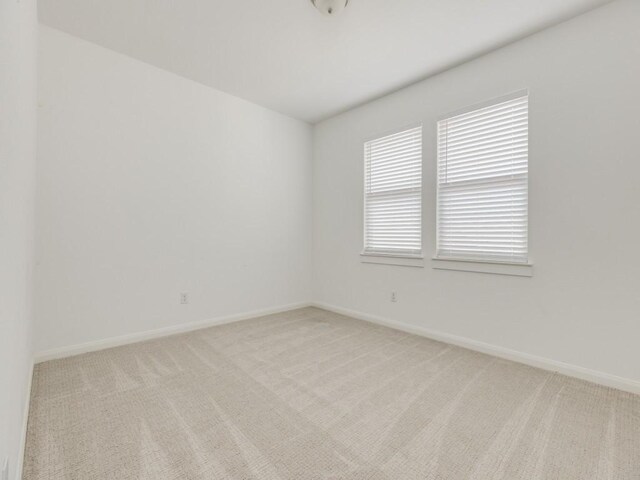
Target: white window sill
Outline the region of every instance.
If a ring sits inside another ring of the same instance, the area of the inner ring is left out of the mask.
[[[424,268],[424,258],[419,255],[391,255],[367,253],[361,253],[360,257],[362,263],[388,265]]]
[[[533,277],[533,265],[530,263],[525,264],[466,260],[432,257],[432,269],[449,270],[480,273],[528,277]]]

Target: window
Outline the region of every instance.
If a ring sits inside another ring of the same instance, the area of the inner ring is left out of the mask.
[[[489,106],[466,111],[438,122],[437,223],[437,259],[464,260],[524,264],[528,263],[528,93],[521,93],[492,102]]]
[[[365,168],[365,185],[364,254],[377,255],[419,257],[422,251],[421,226],[422,180],[422,127],[419,126],[367,142],[364,146]]]

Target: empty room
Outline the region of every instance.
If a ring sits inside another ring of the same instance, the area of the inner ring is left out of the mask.
[[[640,480],[640,51],[640,0],[0,0],[0,480]]]

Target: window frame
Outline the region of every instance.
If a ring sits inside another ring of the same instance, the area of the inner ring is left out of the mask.
[[[435,147],[435,179],[436,189],[435,193],[436,199],[435,252],[431,259],[432,268],[440,270],[448,270],[528,277],[533,276],[533,263],[531,259],[531,244],[530,240],[531,224],[529,210],[529,196],[531,184],[530,167],[530,149],[527,147],[527,230],[526,234],[527,242],[527,261],[521,262],[466,257],[446,256],[438,256],[440,235],[440,185],[438,172],[440,166],[438,149],[440,141],[438,126],[440,122],[481,109],[526,96],[529,106],[531,94],[529,89],[522,89],[506,95],[497,97],[456,110],[440,116],[436,120]],[[527,136],[530,137],[530,123],[527,128]]]
[[[363,188],[362,193],[363,202],[362,205],[362,249],[360,253],[361,262],[367,264],[373,264],[390,265],[408,267],[424,267],[424,174],[425,166],[424,123],[421,121],[408,124],[401,127],[388,130],[365,138],[361,140],[362,152],[362,166],[363,170],[362,183]],[[420,142],[421,158],[420,187],[420,251],[416,253],[392,253],[369,251],[367,249],[367,166],[366,147],[367,143],[417,128],[421,129],[421,138]]]

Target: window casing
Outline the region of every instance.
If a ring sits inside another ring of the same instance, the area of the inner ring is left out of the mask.
[[[365,171],[364,220],[364,255],[419,257],[422,253],[422,126],[417,126],[366,142],[364,146]]]
[[[456,114],[438,122],[437,221],[437,259],[526,264],[528,260],[528,92],[520,92],[485,105]]]

